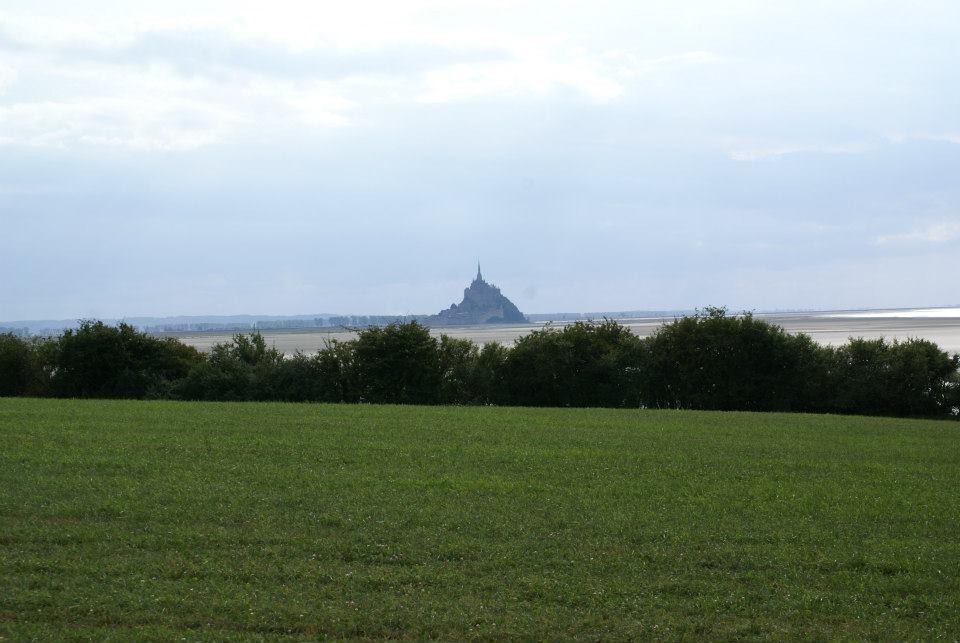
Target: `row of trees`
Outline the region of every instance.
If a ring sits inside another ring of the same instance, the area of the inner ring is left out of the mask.
[[[316,355],[284,357],[257,334],[240,334],[205,355],[171,338],[157,339],[123,324],[113,327],[89,321],[53,340],[31,340],[0,334],[0,395],[117,398],[162,398],[192,400],[262,400],[428,404],[489,404],[539,406],[587,406],[819,412],[906,416],[957,416],[960,405],[960,357],[949,355],[927,340],[894,341],[854,339],[837,348],[818,345],[805,335],[789,335],[779,327],[747,315],[729,317],[723,309],[712,308],[667,324],[649,338],[639,338],[615,321],[585,322],[534,331],[518,340],[511,349],[495,343],[480,347],[468,340],[433,336],[416,321],[363,329],[354,341],[332,341]]]

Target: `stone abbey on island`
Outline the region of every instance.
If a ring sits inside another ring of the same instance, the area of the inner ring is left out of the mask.
[[[454,303],[449,308],[422,321],[430,326],[444,326],[507,323],[527,323],[527,319],[513,303],[501,293],[500,289],[484,280],[478,263],[476,276],[473,281],[464,291],[463,300],[458,304]]]

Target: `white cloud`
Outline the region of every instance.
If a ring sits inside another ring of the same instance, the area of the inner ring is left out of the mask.
[[[716,53],[707,51],[691,51],[648,59],[642,59],[628,53],[620,54],[628,60],[629,74],[634,75],[644,75],[657,72],[672,71],[680,67],[712,65],[728,62],[727,58]]]
[[[244,119],[240,115],[206,103],[174,98],[152,101],[148,97],[130,98],[111,97],[73,101],[41,101],[0,107],[0,144],[14,144],[45,147],[67,147],[76,144],[115,147],[125,147],[143,150],[188,150],[218,142]]]
[[[425,73],[422,82],[423,88],[417,98],[423,103],[439,103],[471,100],[490,97],[514,97],[526,95],[544,95],[559,88],[569,88],[595,102],[607,102],[620,96],[624,90],[623,85],[586,61],[580,61],[569,64],[560,64],[544,58],[535,59],[453,65]]]
[[[893,142],[899,143],[914,140],[925,141],[944,142],[956,144],[960,145],[960,131],[947,131],[945,132],[930,133],[932,132],[906,134],[900,133],[888,135],[888,139]]]
[[[493,97],[543,96],[558,90],[568,89],[593,102],[604,103],[618,99],[625,93],[628,83],[655,74],[670,74],[683,67],[696,67],[724,62],[724,58],[711,52],[695,51],[653,58],[643,58],[629,52],[620,50],[596,51],[580,46],[574,46],[562,39],[542,39],[516,40],[490,39],[497,47],[513,53],[510,59],[441,66],[424,74],[418,100],[428,103],[464,101]]]
[[[207,17],[116,19],[101,24],[45,18],[0,16],[4,34],[17,33],[0,43],[18,56],[17,67],[0,65],[0,88],[28,77],[31,83],[21,83],[16,99],[0,97],[0,143],[68,147],[73,144],[122,146],[145,150],[190,149],[225,141],[252,140],[293,128],[337,128],[352,123],[355,115],[388,105],[423,102],[440,103],[501,98],[543,97],[566,90],[598,104],[614,100],[624,92],[624,62],[565,42],[562,37],[523,37],[465,29],[458,34],[404,24],[372,44],[351,29],[333,37],[329,22],[355,23],[363,12],[336,10],[333,15],[304,13],[295,23],[306,30],[294,29],[288,14],[279,22],[266,19],[262,25],[248,18],[217,23]],[[409,11],[401,11],[394,17],[408,19]]]
[[[6,87],[13,84],[18,79],[18,73],[11,59],[4,59],[4,57],[0,56],[0,93]]]
[[[604,103],[617,99],[624,93],[627,74],[623,64],[623,56],[616,52],[599,52],[570,44],[562,38],[541,38],[515,39],[489,38],[487,46],[509,53],[501,59],[438,65],[433,69],[422,74],[417,100],[426,103],[439,103],[491,98],[535,96],[542,97],[558,90],[571,90],[590,101]],[[478,40],[475,46],[480,47],[483,40]],[[483,38],[481,34],[473,34],[475,38]]]
[[[754,161],[801,153],[838,154],[858,154],[868,152],[877,148],[875,144],[854,142],[837,144],[811,144],[784,142],[778,143],[769,142],[765,143],[733,142],[726,144],[727,154],[730,159],[737,161]]]
[[[943,133],[938,135],[931,136],[929,140],[937,140],[941,141],[948,142],[960,145],[960,132],[951,132],[947,133]]]
[[[945,221],[935,223],[903,233],[880,236],[875,239],[875,243],[880,244],[905,243],[916,243],[939,244],[960,240],[960,221]]]
[[[280,82],[258,79],[251,83],[251,91],[266,101],[276,101],[292,111],[298,116],[301,123],[311,126],[330,127],[342,127],[350,123],[347,113],[357,105],[339,93],[334,83],[325,83],[321,82],[303,83]]]
[[[243,72],[201,74],[185,71],[161,60],[148,59],[134,66],[115,56],[113,45],[80,50],[76,40],[65,43],[66,50],[54,48],[21,49],[12,54],[0,55],[0,90],[5,82],[8,91],[0,94],[0,144],[68,148],[74,146],[124,147],[143,151],[188,150],[226,142],[263,138],[283,129],[339,127],[347,123],[346,113],[354,105],[331,84],[295,77],[273,77]]]

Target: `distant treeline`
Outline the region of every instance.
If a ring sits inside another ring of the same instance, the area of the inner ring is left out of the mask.
[[[427,318],[426,316],[388,315],[349,315],[307,319],[297,318],[291,319],[259,320],[247,323],[199,322],[186,322],[143,326],[142,330],[149,332],[185,332],[246,331],[279,330],[328,329],[345,327],[350,328],[363,328],[371,326],[405,323]]]
[[[124,324],[115,327],[91,320],[51,340],[0,334],[0,395],[197,400],[261,400],[371,403],[612,407],[817,412],[901,416],[956,417],[960,403],[960,358],[925,340],[894,341],[853,339],[841,347],[820,346],[804,334],[792,335],[751,315],[728,316],[724,309],[713,308],[669,322],[648,338],[639,338],[615,321],[585,322],[533,331],[509,348],[494,342],[480,347],[469,340],[431,336],[428,329],[414,321],[362,329],[353,341],[331,341],[318,354],[284,357],[257,333],[241,334],[203,354],[173,338],[155,338]]]
[[[154,318],[134,318],[117,324],[124,323],[142,332],[159,334],[170,333],[193,333],[198,332],[229,333],[284,330],[349,329],[414,321],[426,321],[431,316],[425,315],[341,315],[318,317],[300,317],[269,319],[210,318],[206,321],[180,318],[173,318],[169,321],[158,321]],[[51,337],[56,336],[68,329],[77,328],[77,323],[51,322],[32,322],[25,326],[16,327],[0,325],[0,334],[11,334],[22,337]]]

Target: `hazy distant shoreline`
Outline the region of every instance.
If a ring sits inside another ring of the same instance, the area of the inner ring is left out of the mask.
[[[945,351],[960,353],[960,308],[950,308],[943,317],[898,315],[909,309],[876,311],[838,311],[807,313],[757,313],[757,317],[781,326],[789,333],[805,333],[821,344],[842,345],[851,337],[899,339],[922,338],[935,342]],[[290,354],[298,350],[305,353],[315,353],[331,340],[348,341],[356,336],[356,331],[342,328],[333,328],[260,330],[266,340],[282,352]],[[532,331],[549,325],[560,326],[575,320],[523,324],[438,327],[430,330],[436,336],[443,334],[484,344],[496,341],[508,345]],[[215,344],[229,340],[234,332],[220,331],[165,333],[161,335],[176,337],[185,343],[205,351]],[[640,337],[648,336],[662,325],[673,320],[675,315],[668,316],[616,319]],[[950,310],[955,316],[945,316]]]
[[[155,334],[186,335],[230,332],[267,331],[272,333],[340,331],[344,328],[384,324],[393,321],[425,320],[432,315],[338,315],[327,313],[293,315],[209,315],[156,317],[144,316],[116,318],[94,317],[110,324],[125,322],[143,331]],[[835,318],[918,318],[947,319],[960,318],[960,305],[942,307],[827,310],[788,310],[752,311],[755,315],[770,318],[816,317]],[[547,323],[565,323],[609,318],[620,321],[663,320],[693,314],[695,309],[683,310],[638,310],[576,313],[568,312],[542,313],[527,313],[532,328]],[[0,331],[36,335],[55,335],[66,329],[77,327],[79,319],[0,321]],[[453,329],[470,327],[448,326],[442,328]],[[742,311],[730,309],[732,315]],[[512,327],[513,323],[497,327]]]
[[[269,343],[287,355],[298,351],[309,354],[319,351],[330,340],[344,341],[356,337],[356,328],[364,325],[348,323],[353,321],[395,319],[390,316],[356,316],[314,315],[278,316],[234,315],[236,316],[154,317],[128,318],[124,320],[103,320],[112,323],[124,321],[154,335],[174,337],[203,351],[208,351],[216,344],[230,340],[235,333],[261,332]],[[777,312],[756,312],[756,316],[781,326],[789,333],[806,333],[819,343],[833,345],[845,344],[850,337],[900,339],[921,338],[933,341],[946,351],[960,353],[960,306],[898,309]],[[499,324],[476,326],[451,326],[431,328],[432,334],[468,339],[478,344],[494,342],[510,345],[522,336],[549,325],[559,326],[581,320],[613,318],[641,337],[648,336],[663,324],[695,311],[628,311],[624,312],[530,314],[528,324]],[[38,321],[0,322],[0,332],[11,332],[21,335],[56,335],[76,325],[76,321]],[[276,327],[285,323],[308,322],[322,320],[342,320],[346,323],[324,326]],[[193,328],[174,329],[177,325],[198,324]],[[401,320],[409,320],[419,316],[397,316]]]

